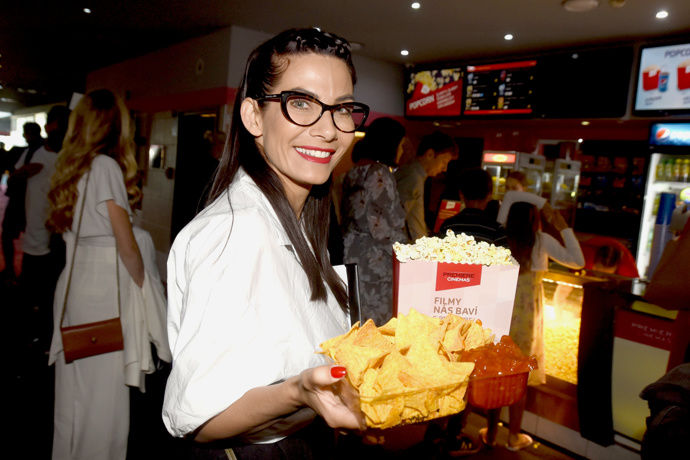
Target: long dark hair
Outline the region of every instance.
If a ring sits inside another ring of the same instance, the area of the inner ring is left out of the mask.
[[[532,251],[536,241],[536,237],[540,224],[540,218],[538,209],[533,204],[525,202],[516,202],[511,205],[506,223],[506,232],[507,238],[512,255],[520,265],[520,272],[525,272],[531,270]]]
[[[240,113],[241,105],[245,98],[258,98],[270,92],[277,84],[288,67],[290,56],[297,55],[316,54],[336,57],[343,60],[349,69],[353,85],[357,82],[349,42],[332,34],[313,29],[290,29],[263,43],[250,54],[234,105],[231,132],[225,146],[222,158],[215,173],[207,204],[211,203],[224,193],[233,181],[239,168],[243,168],[254,181],[270,202],[290,240],[309,280],[312,300],[326,301],[328,293],[323,281],[328,285],[343,310],[347,311],[347,293],[343,283],[330,264],[327,248],[331,199],[331,179],[321,185],[313,185],[298,219],[286,196],[282,182],[258,150],[253,136],[244,126]]]
[[[362,159],[369,159],[374,161],[378,161],[392,167],[396,166],[396,158],[398,146],[406,134],[406,130],[402,124],[391,118],[384,117],[374,120],[366,130],[364,138],[355,144],[352,155],[352,160],[355,164]]]

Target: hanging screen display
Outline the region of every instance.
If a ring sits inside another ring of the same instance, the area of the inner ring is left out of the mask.
[[[467,66],[465,75],[464,116],[509,115],[532,115],[533,109],[535,82],[536,60],[511,62],[483,65]]]
[[[643,115],[653,113],[690,113],[690,42],[676,45],[647,47],[641,49],[637,78],[637,84],[635,98],[634,113]]]
[[[406,94],[406,102],[405,115],[409,117],[459,117],[461,113],[463,93],[462,89],[463,81],[463,72],[461,68],[448,68],[413,71],[408,74],[408,84]]]

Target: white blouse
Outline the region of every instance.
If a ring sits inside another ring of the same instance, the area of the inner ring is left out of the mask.
[[[576,269],[584,268],[585,262],[584,257],[579,243],[572,229],[567,228],[560,232],[566,246],[562,246],[559,241],[547,233],[538,231],[536,237],[536,242],[532,252],[532,261],[531,271],[544,271],[548,270],[549,258],[569,268]]]
[[[305,369],[329,363],[324,356],[316,353],[320,343],[349,330],[349,321],[330,291],[327,302],[312,302],[308,280],[285,232],[269,202],[250,177],[241,168],[229,189],[191,221],[178,235],[172,247],[168,261],[168,334],[173,357],[173,367],[167,385],[163,410],[164,423],[173,436],[184,436],[224,410],[251,388],[269,385],[296,375]],[[245,441],[259,443],[275,442],[311,421],[315,415],[311,409],[303,409],[265,430],[245,436]]]

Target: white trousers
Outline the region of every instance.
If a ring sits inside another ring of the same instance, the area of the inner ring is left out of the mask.
[[[126,460],[129,425],[129,389],[124,382],[123,352],[119,351],[82,359],[66,364],[61,352],[55,364],[55,399],[54,432],[52,460]]]

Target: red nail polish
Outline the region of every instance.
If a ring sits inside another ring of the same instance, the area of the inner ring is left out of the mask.
[[[346,368],[342,366],[333,366],[330,371],[333,378],[341,378],[345,376],[346,374]]]

